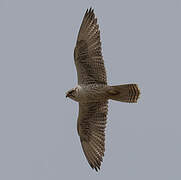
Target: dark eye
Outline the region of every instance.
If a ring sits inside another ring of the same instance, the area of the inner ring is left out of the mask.
[[[73,90],[72,90],[68,93],[71,94],[73,93]]]
[[[71,90],[69,93],[69,95],[74,96],[74,90]]]

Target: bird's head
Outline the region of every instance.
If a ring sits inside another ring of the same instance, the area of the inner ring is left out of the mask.
[[[73,88],[66,92],[66,97],[68,97],[76,101],[77,101],[78,92],[78,88],[76,87],[74,88]]]

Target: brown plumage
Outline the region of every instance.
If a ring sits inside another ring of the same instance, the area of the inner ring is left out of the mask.
[[[78,35],[76,46],[74,52],[74,59],[77,70],[78,79],[78,83],[79,85],[84,84],[84,85],[96,83],[99,84],[107,84],[107,81],[106,72],[102,55],[101,50],[100,34],[99,27],[97,23],[97,19],[95,18],[94,11],[90,8],[91,9],[87,10],[84,16]]]
[[[105,131],[107,118],[108,106],[108,100],[110,99],[123,102],[133,103],[137,102],[140,92],[136,84],[128,84],[124,85],[112,86],[107,85],[107,77],[101,50],[100,34],[99,27],[97,23],[93,9],[90,8],[85,14],[79,31],[77,40],[74,52],[74,61],[77,69],[78,85],[66,93],[66,97],[68,97],[78,102],[79,102],[79,114],[77,124],[77,129],[80,139],[83,151],[88,162],[93,169],[99,170],[102,162],[105,150]]]
[[[108,92],[107,90],[109,98],[110,99],[123,102],[132,103],[136,103],[139,97],[140,93],[139,89],[137,85],[138,84],[124,84],[126,85],[110,86],[108,88]]]
[[[82,103],[79,103],[79,114],[77,127],[81,142],[84,153],[91,167],[95,169],[96,170],[100,169],[100,166],[103,159],[105,148],[105,131],[107,115],[108,107],[108,101],[104,101],[100,102]]]

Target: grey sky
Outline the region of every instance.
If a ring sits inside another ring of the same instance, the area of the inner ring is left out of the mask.
[[[24,1],[20,0],[0,0],[0,180],[49,180],[72,179],[107,179],[111,178],[129,180],[153,180],[168,179],[181,180],[181,118],[180,113],[181,87],[180,83],[181,51],[181,0],[141,0],[97,1],[79,0],[75,1],[41,0]],[[77,81],[76,72],[73,60],[73,51],[81,21],[86,9],[93,6],[100,26],[104,60],[107,71],[109,84],[138,83],[142,93],[138,104],[129,104],[110,101],[109,105],[108,122],[106,132],[106,151],[101,171],[97,173],[90,168],[83,154],[77,133],[77,123],[78,107],[77,103],[65,98],[65,92],[76,85]]]

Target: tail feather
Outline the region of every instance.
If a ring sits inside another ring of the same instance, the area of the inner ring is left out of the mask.
[[[137,85],[138,84],[124,84],[126,85],[110,86],[109,85],[108,94],[109,98],[113,100],[124,102],[132,103],[136,103],[139,97],[140,93],[140,91]]]

